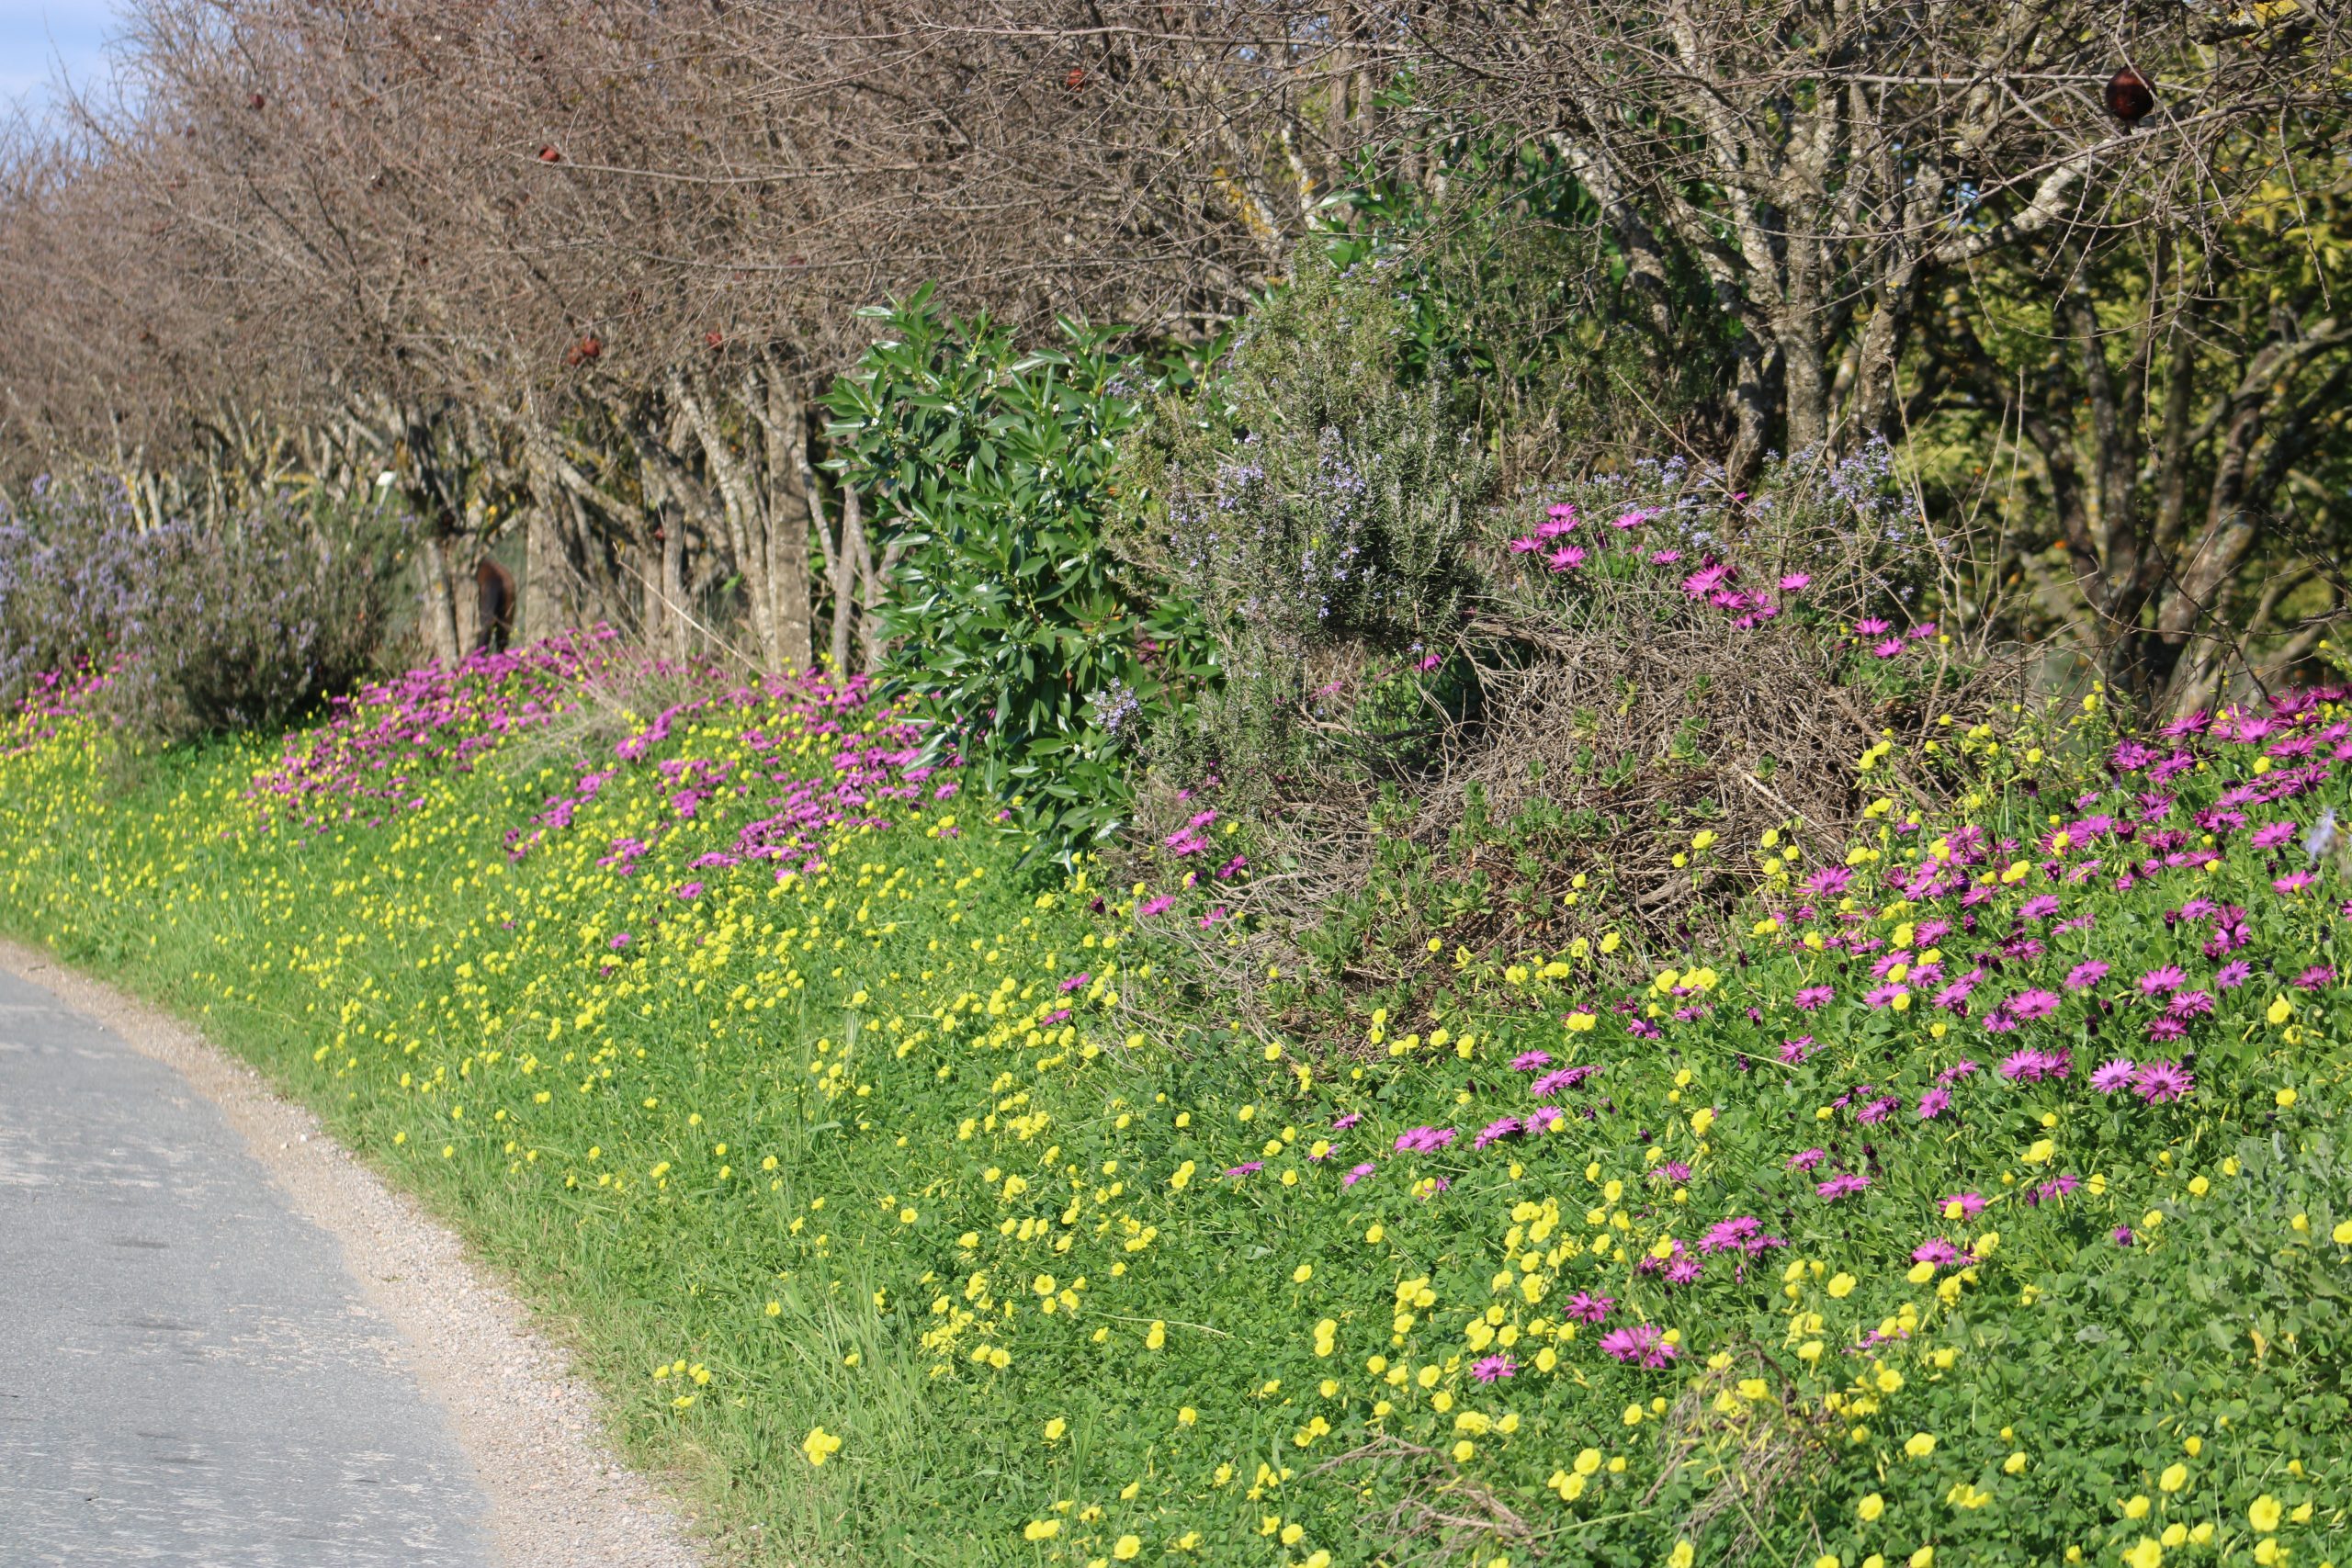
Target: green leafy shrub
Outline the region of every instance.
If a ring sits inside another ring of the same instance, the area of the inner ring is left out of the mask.
[[[1065,321],[1062,347],[1026,354],[988,319],[952,320],[937,312],[928,288],[885,313],[888,334],[829,396],[843,480],[871,499],[878,536],[899,558],[884,615],[894,685],[947,721],[979,787],[1017,805],[1023,821],[1063,855],[1114,834],[1131,817],[1127,766],[1152,723],[1182,705],[1204,673],[1187,607],[1107,543],[1103,526],[1120,442],[1141,419],[1147,371],[1112,348],[1114,333]]]

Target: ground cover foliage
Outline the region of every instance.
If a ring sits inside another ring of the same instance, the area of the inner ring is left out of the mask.
[[[126,794],[92,692],[48,692],[12,724],[0,771],[0,919],[205,1021],[458,1224],[571,1329],[638,1458],[678,1470],[742,1561],[1472,1562],[2330,1561],[2347,1534],[2344,1297],[2352,1263],[2352,1189],[2342,1145],[2344,694],[2326,689],[2143,737],[2112,733],[2103,705],[1933,716],[1919,738],[1844,760],[1868,800],[1848,843],[1693,834],[1692,859],[1745,863],[1758,886],[1741,936],[1673,953],[1606,911],[1574,937],[1528,919],[1430,953],[1409,982],[1331,1001],[1312,1031],[1263,1037],[1179,984],[1231,880],[1187,874],[1250,834],[1208,807],[1159,881],[1102,885],[1094,862],[1049,885],[1014,875],[1031,838],[865,687],[657,667],[587,636],[368,687],[313,730],[166,754]]]

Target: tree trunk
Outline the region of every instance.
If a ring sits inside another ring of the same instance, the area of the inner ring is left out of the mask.
[[[423,581],[421,631],[428,654],[441,663],[455,664],[463,655],[451,575],[451,558],[454,540],[440,529],[430,525],[419,555],[419,569]]]
[[[854,603],[852,589],[857,557],[864,549],[860,505],[855,488],[845,484],[840,491],[840,536],[831,553],[832,618],[830,654],[835,679],[846,678],[850,649],[851,624]]]
[[[765,372],[765,399],[752,405],[762,420],[766,439],[766,484],[769,499],[766,540],[779,664],[784,671],[797,673],[808,671],[813,659],[809,536],[812,520],[808,468],[808,430],[803,406],[781,366],[770,365]]]

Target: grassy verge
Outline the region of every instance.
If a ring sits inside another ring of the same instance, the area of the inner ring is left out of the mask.
[[[1313,1040],[1243,1041],[1183,979],[1165,924],[1210,919],[1206,893],[1023,883],[1023,848],[854,693],[692,683],[631,715],[610,655],[574,646],[387,686],[311,735],[164,758],[125,784],[103,738],[69,711],[24,717],[0,761],[0,922],[208,1024],[505,1266],[576,1337],[634,1456],[683,1475],[748,1562],[1778,1562],[2324,1561],[2347,1535],[2345,1299],[2352,1290],[2352,1171],[2341,1148],[2343,897],[2333,854],[2302,848],[2343,791],[2343,724],[2325,703],[2092,761],[1943,754],[1983,778],[1967,823],[1883,822],[1842,866],[1788,865],[1749,942],[1624,982],[1622,952],[1445,953],[1408,1017],[1306,982],[1330,1024]]]

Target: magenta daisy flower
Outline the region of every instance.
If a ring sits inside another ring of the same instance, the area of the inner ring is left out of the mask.
[[[2141,1066],[2133,1077],[2133,1089],[2145,1102],[2165,1103],[2182,1100],[2193,1091],[2195,1084],[2194,1075],[2179,1064],[2169,1062],[2152,1062]]]
[[[2089,1078],[2090,1087],[2103,1095],[2112,1095],[2130,1086],[2137,1070],[2137,1064],[2126,1057],[2118,1057],[2109,1061],[2094,1070]]]
[[[2139,986],[2143,995],[2151,998],[2176,989],[2186,983],[2186,973],[2177,965],[2167,964],[2152,969],[2140,977]]]
[[[1540,1050],[1531,1050],[1515,1056],[1510,1065],[1514,1070],[1525,1072],[1537,1070],[1550,1066],[1553,1059],[1547,1053]]]
[[[1566,1316],[1590,1325],[1597,1325],[1605,1321],[1610,1311],[1615,1303],[1615,1298],[1592,1295],[1579,1290],[1566,1307]]]
[[[2020,1020],[2034,1021],[2046,1017],[2057,1010],[2061,999],[2053,993],[2040,988],[2022,993],[2007,1003],[2007,1010]]]
[[[2110,970],[2110,964],[2098,960],[2086,960],[2071,969],[2063,983],[2068,990],[2080,991],[2095,987]]]
[[[1511,1378],[1518,1370],[1517,1364],[1505,1354],[1494,1354],[1474,1362],[1471,1371],[1473,1378],[1483,1383],[1490,1383]]]

